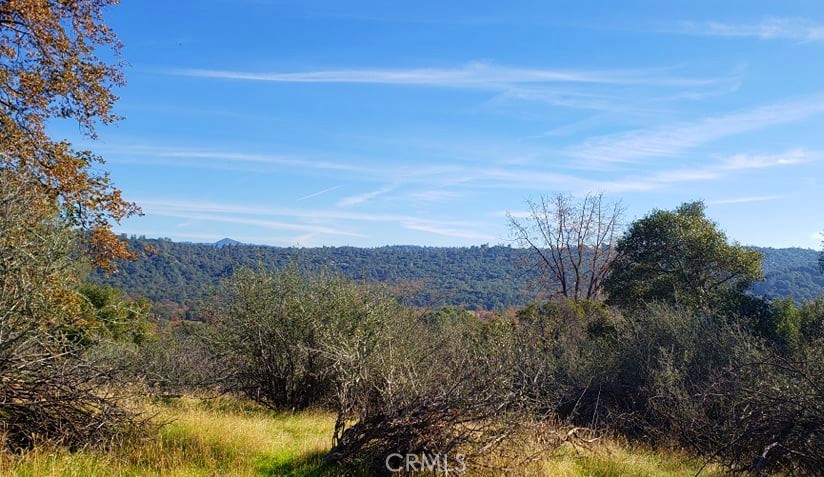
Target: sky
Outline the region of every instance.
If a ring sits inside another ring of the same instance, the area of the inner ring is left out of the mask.
[[[96,142],[77,136],[76,127],[56,126],[57,132],[102,155],[114,181],[145,213],[120,223],[117,232],[207,243],[226,237],[250,243],[293,246],[413,244],[439,246],[510,243],[506,214],[522,214],[528,200],[547,194],[604,193],[609,200],[622,200],[630,221],[656,208],[673,208],[683,202],[700,199],[731,239],[752,245],[820,247],[824,218],[824,5],[820,2],[729,1],[649,2],[354,1],[194,0],[158,1],[126,1],[108,11],[107,20],[122,40],[127,86],[118,90],[120,122],[100,129]]]

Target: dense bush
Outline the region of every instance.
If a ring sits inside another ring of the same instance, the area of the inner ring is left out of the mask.
[[[274,409],[299,409],[329,401],[332,392],[330,366],[322,350],[321,336],[325,327],[340,314],[351,312],[335,305],[328,300],[343,291],[334,287],[339,283],[320,277],[309,277],[292,268],[280,273],[255,272],[251,270],[241,270],[226,284],[222,298],[226,302],[217,309],[214,323],[216,327],[213,343],[222,360],[228,364],[231,374],[225,384],[232,390],[241,392],[258,402]]]
[[[311,406],[329,406],[338,413],[333,446],[327,460],[344,466],[385,470],[384,460],[388,454],[473,452],[503,441],[503,437],[516,431],[529,403],[513,384],[513,323],[502,319],[487,323],[462,310],[452,308],[427,313],[403,306],[384,290],[328,274],[307,275],[293,267],[277,272],[241,270],[226,284],[225,293],[219,294],[210,333],[206,336],[220,362],[228,364],[225,388],[240,392],[273,409],[296,409]]]
[[[714,372],[710,379],[698,386],[681,379],[670,380],[661,387],[657,410],[681,441],[704,455],[721,461],[733,470],[756,474],[812,476],[819,475],[824,465],[824,362],[824,347],[821,342],[805,346],[791,355],[785,355],[745,339],[735,348],[735,358],[726,366]]]
[[[514,358],[514,385],[533,402],[537,409],[562,415],[568,417],[581,411],[579,393],[591,383],[591,376],[596,371],[593,366],[601,355],[599,349],[604,339],[611,335],[620,318],[599,302],[563,300],[531,305],[519,311],[513,321],[511,340]]]
[[[221,384],[277,409],[324,405],[338,412],[333,446],[326,460],[348,467],[383,469],[387,454],[463,453],[471,457],[518,432],[528,420],[548,417],[663,444],[685,446],[736,469],[755,473],[769,469],[814,476],[824,418],[820,404],[822,307],[820,301],[797,306],[790,301],[767,302],[738,293],[728,293],[718,309],[661,303],[622,312],[595,301],[555,301],[531,305],[513,315],[485,320],[455,307],[423,312],[402,306],[383,290],[331,275],[309,275],[291,268],[278,272],[239,271],[227,284],[226,293],[219,294],[212,323],[195,334],[211,347],[211,366],[227,365],[211,375],[229,378]],[[164,369],[171,381],[192,382],[209,374],[190,371],[208,360],[191,359],[185,372],[168,373],[175,347],[158,340],[154,353],[141,352],[168,367],[143,364],[148,376],[153,369]],[[188,340],[180,331],[163,339]]]
[[[186,393],[199,394],[212,394],[221,392],[230,373],[228,363],[221,361],[214,351],[209,340],[211,332],[203,323],[176,323],[149,333],[138,342],[108,342],[101,346],[97,346],[94,351],[100,361],[107,362],[120,381],[141,388],[148,393],[161,396],[172,396]]]
[[[661,444],[687,446],[710,460],[720,461],[733,470],[755,474],[775,470],[785,475],[817,475],[824,462],[821,457],[824,443],[824,380],[824,348],[820,339],[787,341],[787,336],[798,336],[797,326],[779,341],[759,336],[740,317],[653,304],[645,310],[624,317],[604,336],[585,342],[584,346],[593,350],[578,362],[563,358],[555,389],[564,389],[563,402],[575,402],[574,407],[560,406],[559,413],[580,424],[603,427],[615,432]],[[788,312],[786,303],[777,303],[775,313],[778,317],[777,323],[815,322],[809,310]],[[571,346],[563,345],[566,353]]]
[[[530,400],[540,404],[531,410],[551,410],[554,415],[576,425],[604,429],[660,445],[665,444],[688,448],[735,471],[749,473],[778,472],[782,475],[819,475],[824,437],[824,409],[821,391],[824,387],[824,341],[818,336],[824,316],[821,300],[797,306],[788,300],[771,304],[737,295],[729,295],[732,301],[717,311],[661,303],[624,313],[590,302],[552,302],[523,308],[513,322],[511,341],[514,351],[514,383]]]
[[[100,385],[113,383],[108,368],[92,359],[89,352],[93,345],[110,334],[120,314],[99,307],[78,286],[79,267],[74,236],[57,216],[55,208],[44,206],[40,184],[0,168],[0,308],[0,433],[7,448],[27,448],[44,441],[75,447],[109,442],[130,427],[132,416],[118,405],[118,400],[104,391]]]
[[[354,393],[356,405],[340,416],[336,444],[326,459],[349,466],[366,467],[385,472],[384,459],[388,454],[464,455],[466,465],[476,465],[476,458],[521,430],[531,407],[529,400],[513,386],[514,361],[511,323],[505,321],[481,322],[471,315],[453,308],[417,317],[408,313],[397,318],[385,342],[374,356],[378,359],[365,362],[349,362],[345,365],[366,379],[360,393]],[[345,419],[353,419],[353,424],[344,426]]]

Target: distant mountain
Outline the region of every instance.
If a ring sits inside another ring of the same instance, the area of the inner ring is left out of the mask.
[[[224,238],[212,244],[216,248],[221,248],[229,246],[232,246],[243,245],[243,243],[232,239],[230,238]]]
[[[453,248],[406,246],[392,246],[373,248],[340,247],[290,248],[250,245],[227,239],[211,244],[176,243],[166,239],[129,239],[137,250],[149,245],[157,252],[132,262],[121,263],[120,273],[107,276],[97,271],[89,278],[95,282],[116,286],[133,295],[145,296],[154,301],[186,306],[195,302],[223,278],[230,276],[237,267],[256,267],[260,264],[270,267],[281,267],[292,262],[311,270],[329,268],[352,278],[382,282],[395,286],[409,303],[422,306],[461,305],[471,308],[499,309],[523,305],[536,299],[538,292],[533,286],[536,271],[524,265],[531,252],[523,249],[500,246],[480,246]],[[798,300],[809,300],[824,294],[824,277],[818,267],[818,251],[791,247],[787,249],[757,248],[765,254],[764,266],[765,280],[753,286],[752,292],[768,298],[793,297]]]
[[[796,248],[777,249],[773,248],[758,248],[765,256],[763,264],[765,280],[754,284],[752,288],[753,293],[772,299],[776,298],[793,297],[798,300],[810,300],[824,294],[824,277],[818,263],[820,255],[818,251],[808,249]]]

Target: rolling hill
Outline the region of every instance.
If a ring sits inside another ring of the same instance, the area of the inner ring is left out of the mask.
[[[538,297],[538,290],[532,285],[536,272],[524,263],[530,255],[526,250],[504,246],[478,246],[454,248],[409,246],[389,246],[373,248],[338,247],[296,248],[244,245],[227,238],[216,244],[177,243],[167,239],[129,238],[133,248],[153,250],[136,261],[120,264],[120,273],[108,275],[93,271],[89,281],[121,288],[133,296],[144,296],[158,303],[172,303],[185,306],[193,303],[223,278],[230,276],[236,267],[280,267],[294,262],[307,269],[330,268],[351,278],[382,282],[396,286],[409,303],[422,306],[454,305],[491,310],[523,305]],[[818,267],[818,251],[791,247],[786,249],[758,248],[765,254],[764,267],[766,279],[752,287],[752,292],[770,298],[793,297],[798,300],[808,300],[824,294],[824,277]]]

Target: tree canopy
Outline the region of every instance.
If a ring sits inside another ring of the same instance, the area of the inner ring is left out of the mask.
[[[43,196],[58,204],[68,221],[84,231],[86,249],[102,267],[112,266],[112,259],[130,257],[127,247],[111,231],[112,224],[139,211],[137,207],[123,199],[119,190],[113,186],[107,173],[95,171],[92,167],[103,159],[89,151],[75,151],[67,141],[53,139],[46,132],[51,121],[67,120],[77,123],[81,131],[89,137],[96,138],[95,125],[112,123],[118,119],[112,109],[117,97],[112,89],[124,84],[119,57],[120,43],[103,18],[104,9],[119,0],[0,0],[0,148],[0,167],[33,176],[41,186]],[[104,57],[116,58],[107,62]]]
[[[724,232],[706,216],[704,202],[697,201],[683,204],[673,211],[656,210],[631,225],[626,235],[619,240],[617,248],[618,255],[611,265],[611,273],[605,284],[609,304],[630,308],[653,302],[677,303],[692,306],[704,306],[728,292],[743,292],[755,281],[763,278],[762,263],[763,253],[729,242]]]

